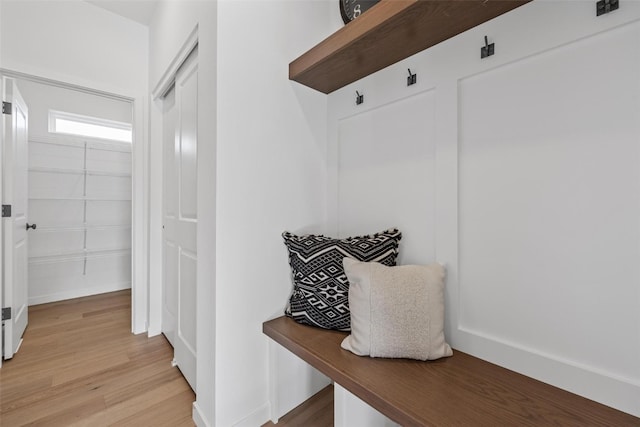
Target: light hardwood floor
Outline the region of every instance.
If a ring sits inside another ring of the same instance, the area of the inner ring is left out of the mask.
[[[192,406],[195,396],[177,368],[171,366],[173,350],[163,336],[147,338],[146,334],[131,335],[130,321],[131,297],[129,290],[30,307],[29,322],[22,346],[13,359],[4,362],[0,371],[0,425],[4,427],[23,426],[141,426],[192,426]]]

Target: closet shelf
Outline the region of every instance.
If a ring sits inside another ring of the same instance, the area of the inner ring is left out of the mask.
[[[88,202],[97,201],[97,202],[104,201],[131,201],[131,198],[110,198],[88,197],[55,197],[29,197],[29,200],[46,200],[69,201],[90,201]]]
[[[114,230],[126,230],[131,229],[131,224],[115,225],[81,225],[61,226],[38,226],[35,232],[55,232],[78,231],[91,230],[95,231]]]
[[[122,256],[126,256],[131,254],[131,248],[124,248],[122,249],[90,250],[70,252],[44,256],[29,257],[29,264],[45,264],[62,262],[81,261],[92,259],[108,258]]]
[[[103,140],[95,140],[88,138],[75,137],[67,135],[53,135],[29,135],[29,143],[38,143],[73,148],[84,149],[86,144],[91,144],[86,147],[89,150],[95,150],[126,153],[131,153],[132,144],[112,141],[107,143]]]
[[[126,173],[116,172],[85,169],[61,168],[37,167],[30,167],[29,170],[31,172],[50,173],[71,174],[82,175],[86,173],[88,175],[104,176],[121,177],[131,177],[131,173]]]
[[[382,0],[364,14],[342,28],[289,64],[289,78],[302,84],[327,94],[452,37],[527,3],[532,0]],[[483,42],[478,39],[478,57]]]

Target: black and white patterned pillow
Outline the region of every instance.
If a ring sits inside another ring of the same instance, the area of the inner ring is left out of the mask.
[[[388,266],[395,266],[401,234],[396,228],[371,235],[338,239],[317,235],[308,235],[298,236],[287,232],[283,233],[284,242],[289,252],[289,261],[292,271],[294,287],[285,314],[300,323],[331,329],[350,331],[350,315],[348,301],[349,284],[343,268],[343,258],[348,257],[360,261],[375,261]]]

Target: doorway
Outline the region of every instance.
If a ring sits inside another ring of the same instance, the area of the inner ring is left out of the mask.
[[[44,303],[132,288],[132,182],[133,100],[126,98],[26,75],[19,75],[15,80],[29,107],[28,146],[28,170],[25,184],[28,200],[29,224],[27,282],[26,292],[29,305]],[[116,130],[120,135],[107,133]]]
[[[29,236],[29,304],[33,305],[131,288],[131,182],[132,112],[130,103],[35,82],[19,81],[22,92],[30,108],[28,189],[30,221],[38,226]]]

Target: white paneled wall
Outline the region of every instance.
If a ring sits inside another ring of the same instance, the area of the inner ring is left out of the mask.
[[[131,144],[109,143],[66,136],[55,135],[51,136],[31,136],[29,144],[29,210],[30,222],[37,224],[37,229],[29,231],[29,304],[35,304],[129,288],[131,283]]]
[[[374,108],[364,113],[342,119],[339,123],[338,160],[338,202],[340,213],[339,234],[343,236],[368,234],[394,227],[404,230],[410,224],[415,225],[411,233],[404,233],[402,240],[403,250],[399,255],[398,263],[424,263],[435,258],[435,209],[432,201],[435,196],[435,95],[434,91],[425,91],[420,94]],[[362,215],[363,211],[375,212],[375,215]]]
[[[640,162],[640,2],[622,2],[619,11],[597,18],[592,2],[533,2],[329,95],[329,213],[340,235],[368,232],[396,224],[403,232],[400,263],[438,261],[447,265],[446,330],[448,340],[458,349],[636,415],[640,415]],[[496,46],[496,55],[483,60],[479,57],[485,34]],[[418,84],[406,87],[407,67],[418,74]],[[364,94],[365,104],[355,106],[355,90]]]
[[[640,134],[639,109],[640,60],[637,54],[640,26],[635,24],[570,44],[460,81],[459,187],[460,237],[460,308],[459,327],[520,347],[532,347],[545,354],[555,354],[614,376],[633,375],[634,381],[640,381],[638,339],[626,339],[627,332],[638,331],[640,236]],[[493,126],[491,118],[497,116],[510,126]],[[613,363],[609,356],[612,348],[620,351]],[[615,318],[603,320],[602,313],[615,313]],[[598,60],[593,62],[593,51],[599,51]],[[617,78],[608,79],[613,69]],[[482,309],[495,304],[495,310]]]

